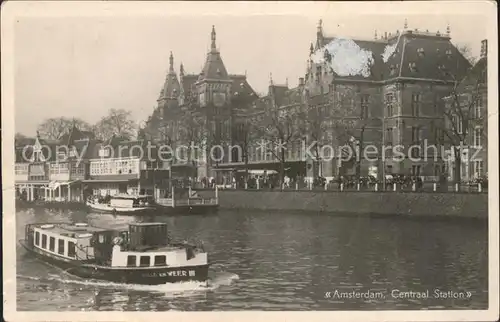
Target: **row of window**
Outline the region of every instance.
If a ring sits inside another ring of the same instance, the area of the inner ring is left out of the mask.
[[[153,256],[139,256],[139,266],[143,267],[147,267],[151,266],[151,257]],[[157,255],[155,256],[154,257],[154,266],[165,266],[166,264],[166,256],[164,255]],[[130,267],[136,267],[137,265],[137,256],[135,255],[128,255],[127,260],[127,266]]]
[[[29,171],[28,170],[29,168],[27,163],[22,163],[18,164],[15,164],[15,174],[18,175],[24,175],[28,174]]]
[[[35,233],[35,245],[43,249],[65,256],[73,258],[77,257],[76,256],[76,250],[75,243],[64,239],[57,238],[50,236],[50,237],[45,234],[41,234],[37,230]],[[67,256],[65,253],[65,247],[67,241]],[[56,240],[57,242],[57,250],[56,247]]]
[[[91,162],[90,167],[90,175],[101,175],[122,174],[137,174],[138,170],[139,160],[127,160],[123,161],[109,160],[102,160],[96,161]]]
[[[69,164],[67,163],[51,163],[50,166],[50,174],[68,174],[69,172]]]

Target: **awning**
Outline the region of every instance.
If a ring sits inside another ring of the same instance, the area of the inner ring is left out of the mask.
[[[73,183],[75,183],[80,181],[82,180],[74,180],[72,181],[61,181],[63,182],[57,181],[52,181],[48,183],[48,187],[45,188],[50,189],[54,190],[58,188],[59,186],[68,185],[68,186]]]
[[[259,175],[270,174],[277,174],[278,172],[274,170],[248,170],[248,173],[251,174]]]

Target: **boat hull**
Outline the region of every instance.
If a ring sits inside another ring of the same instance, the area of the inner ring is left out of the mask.
[[[113,207],[105,205],[87,203],[86,205],[93,211],[101,213],[113,214],[124,215],[131,215],[133,216],[145,214],[151,214],[155,212],[156,208],[154,207],[147,207],[125,208],[121,208]]]
[[[192,266],[174,267],[165,266],[161,267],[148,267],[126,268],[122,267],[116,268],[69,260],[43,251],[37,248],[29,246],[24,240],[18,241],[28,252],[41,260],[57,267],[72,275],[84,278],[102,280],[117,283],[152,285],[159,285],[169,283],[187,282],[191,281],[204,282],[208,280],[208,276],[209,264]]]

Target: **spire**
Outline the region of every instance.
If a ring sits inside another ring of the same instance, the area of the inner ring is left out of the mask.
[[[322,19],[320,19],[318,23],[317,32],[320,34],[322,34],[323,30],[322,29]]]
[[[272,72],[271,74],[270,72],[270,86],[274,86],[273,85]]]
[[[374,37],[375,40],[379,39],[378,38],[377,34],[377,30],[375,30]]]
[[[404,28],[405,30],[408,29],[408,22],[406,18],[405,19],[404,24]]]
[[[160,94],[160,99],[165,98],[172,98],[177,97],[179,89],[179,84],[174,68],[174,60],[172,52],[170,52],[169,63],[169,70],[163,87]]]
[[[174,60],[172,52],[170,52],[169,63],[169,73],[174,73]]]
[[[310,48],[310,57],[314,52],[314,47],[312,42],[311,41]]]
[[[214,80],[214,79],[230,81],[230,78],[225,67],[223,62],[219,51],[216,45],[216,36],[215,27],[213,24],[211,34],[211,50],[207,53],[205,63],[200,73],[198,78],[198,82],[207,79]]]
[[[449,36],[450,36],[451,30],[449,23],[447,25],[446,31],[446,35]]]
[[[212,28],[211,37],[211,51],[215,52],[216,50],[216,36],[215,27],[213,24]]]
[[[179,76],[182,77],[184,76],[184,69],[183,64],[181,61],[180,68],[180,72]]]
[[[320,48],[323,47],[323,34],[322,21],[320,18],[317,29],[317,33],[316,48]]]
[[[288,87],[288,77],[286,77],[286,84],[285,82],[287,89]]]

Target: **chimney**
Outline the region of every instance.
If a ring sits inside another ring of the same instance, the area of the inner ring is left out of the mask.
[[[299,79],[299,86],[304,86],[305,85],[304,80],[303,76],[302,78],[301,76]]]
[[[387,32],[385,32],[384,37],[384,39],[387,39]]]
[[[487,57],[487,39],[485,39],[481,41],[481,45],[480,58]]]

